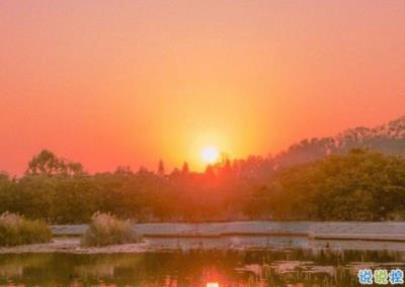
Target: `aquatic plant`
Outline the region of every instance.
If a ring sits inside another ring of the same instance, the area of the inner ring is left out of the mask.
[[[120,220],[115,216],[109,213],[104,213],[96,212],[92,217],[91,222],[88,228],[82,238],[81,242],[83,246],[101,246],[117,244],[132,243],[140,240],[136,234],[132,224],[129,220]]]
[[[7,212],[0,215],[0,246],[13,246],[26,244],[41,243],[49,242],[52,237],[51,231],[46,223],[40,220],[31,220],[27,219],[20,215]]]

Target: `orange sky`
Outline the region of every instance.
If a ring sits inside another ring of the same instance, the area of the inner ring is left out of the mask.
[[[170,168],[188,160],[193,168],[202,168],[198,158],[201,149],[207,145],[215,145],[233,157],[276,152],[302,137],[330,135],[354,125],[375,125],[405,114],[405,1],[322,1],[41,1],[2,0],[0,4],[0,168],[13,174],[23,172],[28,160],[42,148],[47,148],[64,157],[81,161],[89,171],[112,170],[119,165],[131,165],[135,171],[140,164],[155,169],[161,157]]]

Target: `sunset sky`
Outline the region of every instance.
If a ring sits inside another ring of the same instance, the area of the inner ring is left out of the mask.
[[[33,1],[1,0],[0,5],[0,168],[12,174],[21,174],[30,158],[45,147],[64,157],[79,161],[90,171],[114,170],[118,165],[130,165],[135,171],[141,165],[156,170],[158,160],[163,159],[169,169],[181,165],[185,159],[195,169],[202,169],[201,150],[208,146],[214,146],[235,158],[251,154],[264,155],[276,152],[305,137],[332,135],[349,127],[360,125],[374,126],[405,114],[405,1],[341,1],[188,1]]]

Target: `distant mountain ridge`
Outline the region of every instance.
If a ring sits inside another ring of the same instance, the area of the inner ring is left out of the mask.
[[[333,137],[329,137],[306,139],[298,143],[291,145],[287,150],[276,155],[274,159],[278,166],[283,167],[304,163],[320,159],[331,154],[340,154],[345,153],[352,149],[359,148],[365,148],[380,151],[389,154],[395,154],[405,156],[405,115],[385,124],[373,128],[363,127],[358,127],[347,130]]]

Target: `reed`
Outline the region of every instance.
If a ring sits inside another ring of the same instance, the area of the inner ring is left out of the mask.
[[[12,246],[28,244],[41,243],[45,243],[50,241],[52,237],[51,231],[47,224],[43,221],[39,220],[31,220],[27,219],[22,216],[12,213],[6,212],[0,215],[0,246]]]
[[[96,212],[92,217],[91,222],[88,228],[82,238],[81,243],[84,246],[104,246],[109,245],[131,243],[139,241],[139,239],[134,230],[133,226],[129,220],[120,220],[115,216],[109,213],[104,213]]]

